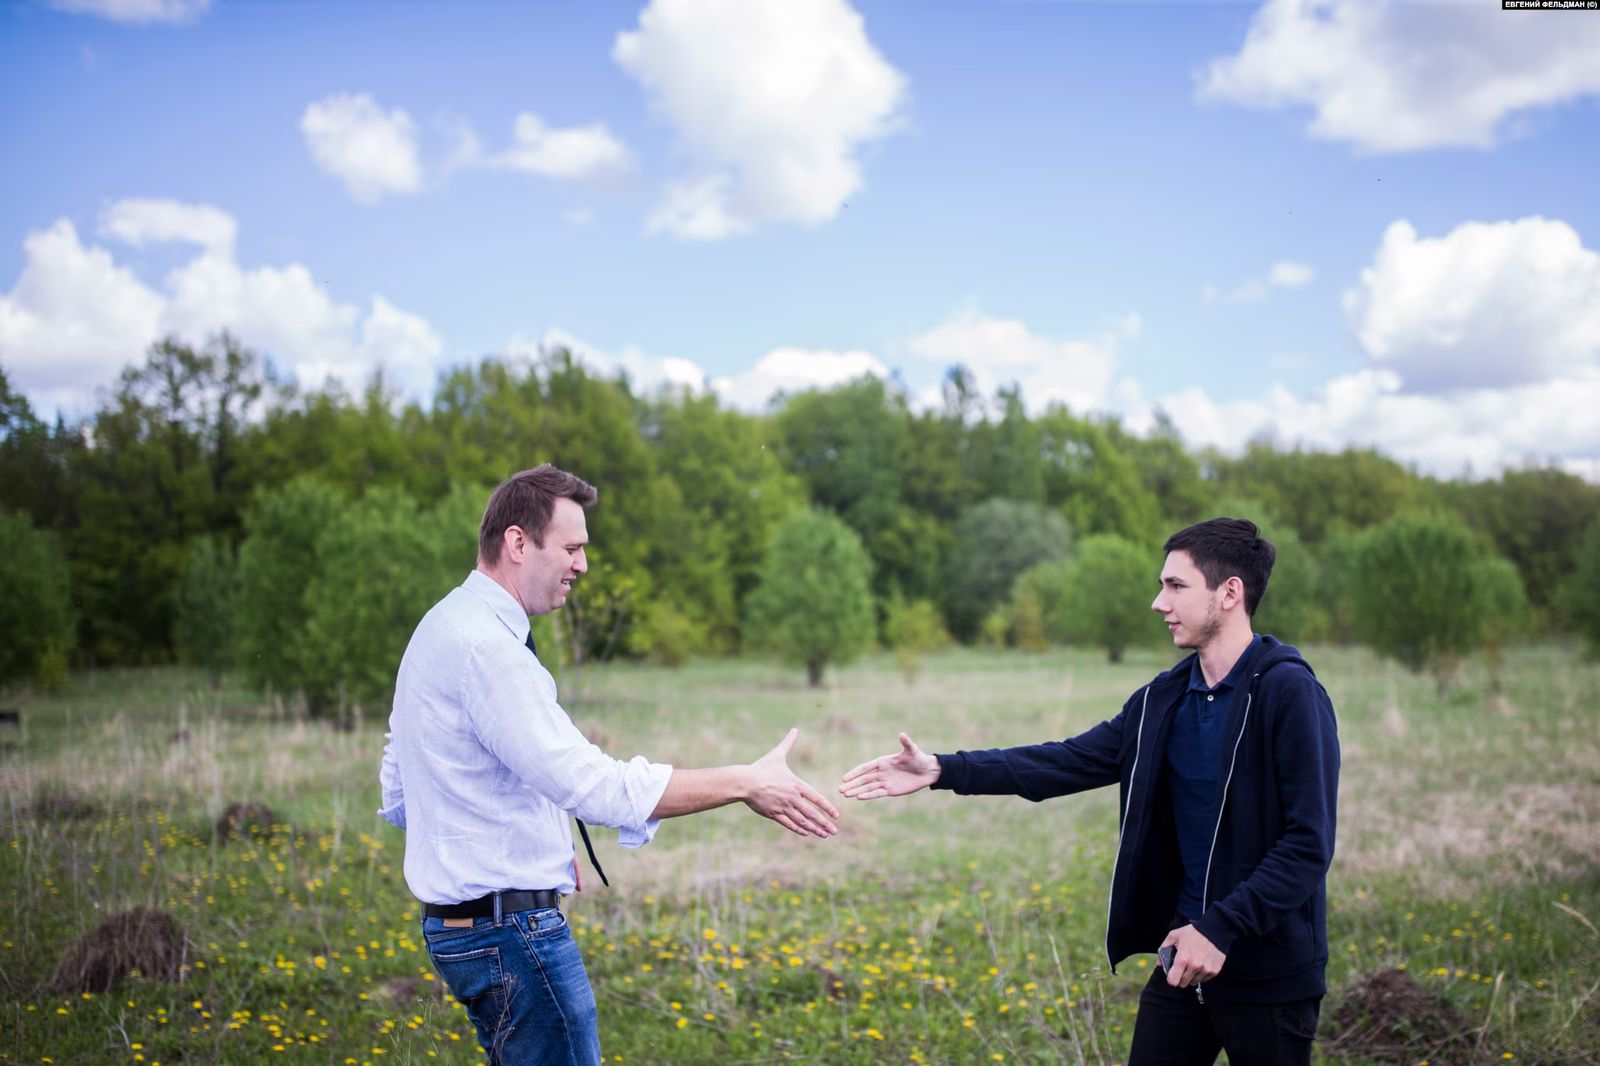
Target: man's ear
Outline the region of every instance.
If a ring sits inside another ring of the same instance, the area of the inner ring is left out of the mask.
[[[515,563],[521,563],[527,548],[528,541],[525,533],[519,526],[511,525],[506,528],[503,535],[503,545],[504,553],[509,560]]]
[[[1242,606],[1245,601],[1245,591],[1242,580],[1237,576],[1231,576],[1224,581],[1223,596],[1221,605],[1223,609],[1230,609],[1236,606]]]

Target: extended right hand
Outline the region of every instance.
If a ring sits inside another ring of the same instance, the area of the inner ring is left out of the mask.
[[[822,794],[792,772],[786,759],[798,735],[798,728],[792,728],[773,750],[749,766],[750,782],[744,801],[752,810],[775,821],[790,831],[801,836],[830,837],[838,831],[832,820],[838,818],[839,812]]]
[[[849,771],[841,778],[840,792],[847,797],[864,800],[907,795],[931,785],[940,777],[940,767],[936,756],[922,752],[905,732],[899,734],[900,752],[864,762]]]

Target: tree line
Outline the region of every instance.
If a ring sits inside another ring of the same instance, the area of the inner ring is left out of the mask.
[[[1235,457],[1184,445],[1177,411],[1140,436],[1114,418],[1055,407],[1030,415],[1016,387],[985,397],[960,365],[947,372],[940,407],[917,410],[896,383],[872,377],[777,398],[763,415],[727,409],[711,393],[636,390],[625,377],[600,377],[559,348],[525,364],[490,359],[443,373],[430,403],[402,403],[379,375],[358,395],[292,387],[238,339],[224,333],[200,348],[165,339],[124,370],[95,413],[78,423],[41,421],[0,368],[0,679],[61,684],[71,666],[189,661],[303,698],[314,711],[385,699],[404,642],[421,613],[473,565],[476,525],[488,488],[510,473],[549,460],[601,488],[590,518],[592,569],[563,613],[538,622],[538,638],[567,661],[779,650],[806,667],[808,678],[877,640],[895,649],[911,673],[921,652],[948,640],[1015,645],[1095,644],[1115,658],[1164,635],[1149,610],[1165,534],[1221,512],[1257,520],[1280,551],[1258,627],[1297,641],[1362,641],[1444,679],[1461,656],[1528,634],[1575,632],[1600,646],[1600,488],[1550,466],[1508,470],[1493,479],[1430,478],[1372,450],[1306,451],[1259,441]]]

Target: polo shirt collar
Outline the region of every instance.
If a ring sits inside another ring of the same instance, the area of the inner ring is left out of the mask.
[[[1199,657],[1197,654],[1192,665],[1188,691],[1207,693],[1236,687],[1246,668],[1249,661],[1260,646],[1261,640],[1260,634],[1254,634],[1251,642],[1240,655],[1227,676],[1214,687],[1206,684]]]

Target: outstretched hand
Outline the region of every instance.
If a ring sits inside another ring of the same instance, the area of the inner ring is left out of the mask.
[[[755,812],[773,820],[796,835],[824,837],[835,835],[838,831],[832,820],[839,816],[839,812],[826,797],[791,771],[787,764],[787,756],[798,735],[798,728],[792,728],[772,750],[749,766],[751,781],[744,802]]]
[[[932,785],[940,777],[940,767],[936,756],[922,752],[905,732],[899,733],[900,751],[862,763],[846,773],[841,780],[840,792],[847,797],[864,800],[906,795]]]

